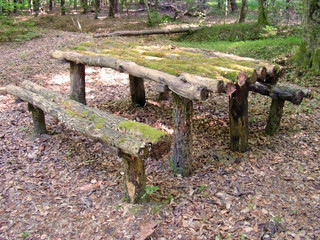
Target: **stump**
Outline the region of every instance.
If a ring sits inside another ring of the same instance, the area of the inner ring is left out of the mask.
[[[174,126],[174,132],[173,137],[174,141],[172,161],[174,166],[174,171],[184,176],[188,176],[190,174],[192,166],[192,126],[193,108],[193,104],[192,100],[187,99],[176,94],[177,93],[172,93],[173,101]]]

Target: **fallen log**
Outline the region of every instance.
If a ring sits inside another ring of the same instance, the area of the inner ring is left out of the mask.
[[[100,33],[94,34],[93,38],[94,37],[96,38],[105,37],[124,36],[132,36],[151,35],[168,34],[183,33],[190,32],[198,30],[202,28],[203,27],[188,27],[190,28],[186,28],[168,29],[163,29],[149,30],[129,31],[118,31],[110,33]]]

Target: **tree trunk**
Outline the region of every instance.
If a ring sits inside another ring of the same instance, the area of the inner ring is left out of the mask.
[[[238,7],[236,3],[236,0],[230,0],[231,11],[234,12],[238,10]]]
[[[94,19],[98,19],[98,12],[99,4],[100,0],[94,0],[95,13],[94,18]]]
[[[51,12],[53,9],[53,0],[49,0],[49,11]]]
[[[70,92],[71,90],[70,98],[79,102],[83,104],[86,104],[85,93],[85,65],[83,64],[77,64],[73,62],[70,62]]]
[[[34,0],[32,1],[33,5],[33,11],[35,12],[35,16],[38,16],[39,14],[39,0]]]
[[[242,0],[242,3],[239,15],[239,18],[238,23],[244,23],[245,21],[246,16],[247,12],[247,0]]]
[[[130,84],[130,88],[132,103],[133,105],[143,107],[145,106],[145,96],[144,79],[142,78],[137,77],[130,75],[129,76]]]
[[[45,118],[44,113],[41,109],[36,107],[29,103],[28,104],[28,109],[31,113],[32,111],[32,116],[34,129],[34,133],[37,134],[43,134],[47,133],[45,122]]]
[[[74,4],[73,8],[76,9],[77,9],[77,0],[74,0],[73,4],[74,2]],[[51,1],[52,1],[53,0],[51,0]]]
[[[257,23],[260,25],[268,25],[267,17],[266,12],[265,6],[266,2],[266,0],[258,0],[259,5],[258,8],[259,13],[258,14],[258,19]]]
[[[66,8],[65,7],[65,0],[61,0],[61,14],[62,16],[65,15]]]
[[[86,14],[88,11],[88,0],[81,0],[82,8],[83,8],[83,12],[81,13]]]
[[[307,67],[312,68],[316,70],[320,70],[320,7],[319,0],[303,0],[303,26],[304,32],[303,37],[303,41],[297,53],[293,56],[291,60],[296,64],[303,67]]]
[[[115,8],[116,0],[109,0],[109,11],[108,16],[111,17],[115,17]]]
[[[173,136],[174,140],[173,153],[172,160],[174,171],[184,176],[188,176],[191,172],[192,164],[192,150],[193,148],[192,143],[192,128],[193,106],[193,102],[190,100],[182,97],[174,93],[173,94],[173,104],[174,126],[174,132]]]

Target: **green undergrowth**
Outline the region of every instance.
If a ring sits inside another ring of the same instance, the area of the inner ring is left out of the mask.
[[[41,34],[37,28],[32,20],[20,20],[17,18],[15,19],[11,17],[3,16],[1,17],[0,18],[0,42],[12,42],[16,41],[18,42],[31,40],[35,38],[41,37]]]
[[[301,27],[297,26],[262,26],[255,23],[241,23],[243,24],[233,23],[235,24],[214,25],[210,27],[205,27],[195,31],[190,32],[182,35],[175,40],[177,41],[200,42],[233,41],[239,41],[256,40],[270,38],[275,38],[293,36],[301,36]]]
[[[227,41],[220,41],[214,42],[210,41],[206,42],[200,42],[182,41],[175,43],[179,46],[189,47],[196,48],[202,48],[209,49],[241,56],[249,57],[257,59],[262,59],[271,60],[275,58],[292,54],[295,49],[300,45],[302,40],[301,37],[295,37],[291,37],[283,38],[273,38],[263,39],[251,41],[250,40],[233,42]]]

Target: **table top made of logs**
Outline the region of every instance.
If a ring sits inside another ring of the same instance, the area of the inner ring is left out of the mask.
[[[152,45],[145,43],[128,42],[124,40],[106,40],[102,42],[84,42],[70,48],[59,51],[55,51],[50,55],[54,58],[91,66],[107,67],[139,77],[155,81],[168,86],[173,91],[184,97],[197,100],[205,100],[208,96],[208,92],[225,92],[230,94],[236,90],[235,84],[241,86],[247,83],[251,84],[259,80],[263,80],[267,78],[275,78],[280,70],[279,66],[271,64],[265,61],[249,58],[241,57],[216,51],[182,47],[178,47],[171,45]],[[185,88],[193,88],[187,91]]]

